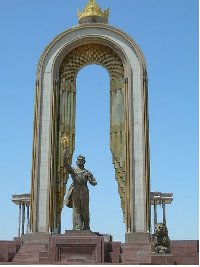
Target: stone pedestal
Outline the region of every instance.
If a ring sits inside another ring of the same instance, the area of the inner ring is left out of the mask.
[[[95,264],[104,262],[104,240],[103,236],[93,233],[89,231],[65,231],[67,232],[63,235],[49,237],[49,241],[48,262],[51,263],[73,264],[76,263],[78,264],[83,263],[90,263]]]
[[[29,243],[37,243],[48,244],[49,240],[49,237],[52,236],[48,233],[41,233],[35,232],[37,233],[32,233],[21,235],[20,241],[21,240],[24,244]]]
[[[146,233],[126,233],[125,236],[125,243],[146,243],[151,241],[151,237],[150,234]]]

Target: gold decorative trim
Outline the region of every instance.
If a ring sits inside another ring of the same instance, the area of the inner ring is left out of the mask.
[[[32,215],[34,214],[32,213],[36,211],[37,191],[37,176],[36,172],[37,168],[37,162],[38,146],[37,148],[38,142],[38,134],[37,132],[39,125],[38,115],[39,111],[39,86],[39,81],[37,80],[35,84],[35,101],[34,114],[34,118],[33,129],[34,127],[33,134],[33,140],[32,157],[32,161],[31,180],[31,187],[30,206],[30,228],[32,231],[36,231],[35,226],[36,228],[36,216]]]
[[[124,69],[122,61],[116,53],[112,49],[107,46],[99,44],[89,44],[85,45],[82,45],[69,52],[64,58],[60,68],[60,107],[61,105],[60,116],[67,113],[63,111],[62,103],[65,102],[70,111],[72,107],[66,98],[64,101],[64,95],[68,93],[68,100],[71,93],[76,91],[75,84],[76,75],[81,68],[88,64],[100,64],[108,70],[110,77],[110,104],[111,108],[110,141],[110,148],[112,153],[114,168],[115,166],[115,176],[118,183],[118,190],[121,200],[121,207],[123,212],[124,220],[126,224],[130,218],[130,210],[127,211],[126,207],[127,181],[128,162],[127,149],[127,129],[128,125],[125,121],[127,117],[126,113],[127,99],[125,95],[125,85],[126,81],[124,78]],[[70,131],[74,132],[74,128],[65,120],[60,119],[59,127],[59,131],[62,135],[58,138],[65,136],[69,137]],[[58,155],[57,157],[59,160],[57,167],[57,172],[56,176],[60,179],[60,168],[62,168],[62,161],[61,163]],[[62,199],[63,195],[58,192],[57,198]],[[72,139],[70,143],[70,147],[72,147]],[[74,86],[69,86],[70,84],[74,84]],[[73,122],[76,119],[71,118]],[[73,142],[75,138],[73,134]],[[61,184],[58,180],[57,183]],[[73,149],[71,155],[73,154]]]
[[[61,65],[60,72],[60,79],[65,89],[65,85],[66,81],[74,82],[75,77],[77,73],[80,69],[86,65],[91,64],[96,64],[101,65],[107,69],[110,75],[111,79],[117,81],[122,80],[124,73],[124,68],[121,60],[117,54],[113,50],[107,46],[99,44],[90,44],[86,45],[83,45],[76,48],[68,54],[65,57]]]

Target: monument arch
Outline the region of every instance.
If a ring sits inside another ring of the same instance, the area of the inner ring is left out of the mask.
[[[35,105],[34,133],[31,196],[31,231],[45,233],[51,232],[60,233],[60,222],[63,200],[65,194],[67,178],[61,159],[62,152],[60,138],[64,136],[68,136],[70,155],[72,159],[75,143],[75,112],[76,90],[76,76],[79,70],[86,65],[95,63],[101,65],[108,70],[110,78],[110,144],[121,203],[127,234],[141,233],[148,234],[150,227],[150,199],[149,154],[147,92],[147,75],[144,57],[139,47],[127,34],[105,23],[81,23],[76,27],[66,31],[54,39],[45,50],[41,57],[38,66],[37,73]]]

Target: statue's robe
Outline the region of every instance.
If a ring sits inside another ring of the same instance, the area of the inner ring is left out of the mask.
[[[74,184],[69,188],[70,194],[66,197],[68,197],[67,201],[70,202],[70,198],[72,200],[73,216],[73,229],[76,230],[90,229],[90,225],[89,206],[89,192],[87,184],[88,181],[91,185],[96,185],[97,183],[95,179],[92,174],[88,170],[84,169],[75,168],[71,168],[70,173],[72,177],[73,183]],[[72,191],[72,187],[73,185],[73,190]]]

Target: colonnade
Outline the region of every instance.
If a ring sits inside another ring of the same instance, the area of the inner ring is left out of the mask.
[[[30,203],[30,194],[23,194],[19,195],[13,195],[12,198],[12,202],[17,205],[19,206],[18,221],[18,237],[20,237],[22,235],[27,234],[29,233],[30,219],[29,211]],[[26,231],[25,229],[26,227]]]
[[[157,207],[159,204],[162,208],[162,215],[163,221],[162,223],[166,225],[166,204],[171,204],[171,203],[173,199],[173,193],[167,193],[155,192],[151,192],[151,205],[155,206],[154,207],[154,227],[155,229],[155,225],[159,222],[157,222]]]
[[[30,204],[30,194],[22,194],[20,195],[13,195],[12,198],[12,202],[19,206],[18,223],[18,238],[22,235],[27,234],[29,233],[30,221],[30,216],[29,212]],[[154,229],[157,222],[158,224],[157,207],[158,205],[162,207],[162,212],[163,222],[166,226],[166,204],[171,204],[171,203],[173,199],[173,193],[172,193],[151,192],[151,205],[153,205],[154,215]],[[25,232],[25,228],[26,226],[26,230]]]

